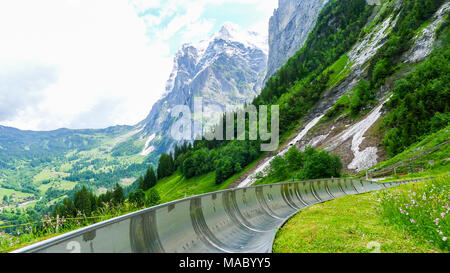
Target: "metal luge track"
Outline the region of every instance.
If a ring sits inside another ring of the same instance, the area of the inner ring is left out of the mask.
[[[271,251],[277,229],[293,215],[303,208],[319,203],[328,201],[342,196],[360,194],[392,187],[418,180],[389,183],[381,183],[352,179],[325,179],[290,183],[283,183],[228,190],[201,195],[157,206],[116,218],[90,226],[26,247],[14,252],[21,253],[65,253],[69,252],[88,253],[242,253],[266,253]]]

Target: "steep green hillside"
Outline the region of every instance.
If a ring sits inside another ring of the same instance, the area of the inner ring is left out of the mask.
[[[415,176],[421,176],[434,175],[442,173],[446,173],[450,171],[449,159],[450,151],[450,126],[447,127],[433,134],[428,135],[421,141],[411,146],[401,153],[373,167],[367,171],[369,177],[377,177],[390,176],[394,178],[398,175],[406,174],[410,177],[411,167],[415,172]]]
[[[439,47],[433,50],[430,56],[425,55],[424,60],[416,63],[407,61],[407,52],[417,46],[417,35],[434,19],[434,15],[445,1],[411,1],[383,1],[381,7],[366,6],[365,1],[332,1],[322,12],[314,29],[304,47],[299,51],[269,80],[259,96],[252,102],[255,106],[269,104],[280,105],[280,127],[281,139],[286,139],[295,129],[300,128],[310,110],[321,111],[326,114],[319,124],[328,123],[328,136],[337,118],[346,122],[339,124],[343,130],[359,121],[363,123],[369,112],[380,105],[387,98],[392,97],[382,110],[378,130],[370,130],[375,147],[392,157],[431,134],[447,126],[448,122],[449,94],[448,83],[448,23],[437,26],[436,35]],[[195,143],[179,160],[182,173],[188,178],[216,171],[216,182],[220,183],[254,160],[253,153],[259,142],[238,143],[234,141],[211,142],[204,140]],[[353,68],[355,55],[364,60],[364,66]],[[333,150],[336,155],[347,154],[346,168],[352,159],[347,150],[340,153]],[[335,100],[337,101],[330,111],[323,106]],[[332,139],[327,145],[334,145]],[[448,22],[448,16],[443,20]]]
[[[345,75],[348,71],[338,71],[338,69],[344,70],[345,57],[342,57],[344,53],[348,52],[357,40],[373,11],[374,7],[367,5],[365,0],[355,1],[332,1],[324,8],[319,17],[316,25],[304,47],[293,56],[274,76],[270,78],[258,97],[254,99],[253,105],[280,105],[280,139],[285,139],[301,124],[302,119],[315,104],[320,100],[323,93],[328,90]],[[175,156],[174,161],[180,161],[179,166],[184,176],[189,178],[215,172],[216,182],[219,184],[239,172],[257,159],[261,154],[260,149],[261,139],[257,141],[210,141],[204,140],[196,141],[188,151],[179,156]]]

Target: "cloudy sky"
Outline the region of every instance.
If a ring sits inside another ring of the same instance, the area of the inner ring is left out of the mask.
[[[160,98],[172,67],[174,54],[183,43],[194,42],[207,38],[229,20],[245,29],[251,29],[267,34],[268,21],[277,5],[277,0],[38,0],[1,0],[0,8],[0,124],[29,130],[52,130],[58,128],[100,128],[120,124],[135,124],[145,118],[154,102]]]

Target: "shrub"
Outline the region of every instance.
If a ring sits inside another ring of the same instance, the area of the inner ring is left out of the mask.
[[[291,171],[297,171],[303,167],[304,163],[304,155],[299,150],[294,147],[293,147],[289,149],[289,150],[285,155],[285,157],[288,169]]]
[[[385,59],[380,59],[376,64],[374,68],[373,75],[373,81],[375,85],[379,85],[386,76],[389,75],[389,65],[387,60]]]
[[[139,189],[135,192],[131,192],[128,199],[130,203],[134,204],[137,207],[143,207],[145,204],[146,199],[145,196],[145,192],[141,189]]]
[[[300,152],[296,147],[292,147],[284,156],[277,156],[271,161],[268,174],[264,181],[268,182],[272,181],[277,182],[282,181],[287,178],[294,176],[300,179],[314,179],[334,177],[339,177],[342,169],[342,164],[339,157],[331,154],[324,150],[315,150],[314,148],[308,147],[304,152]]]
[[[188,157],[184,160],[183,165],[183,173],[186,178],[190,178],[195,176],[195,163],[193,158],[192,157]]]
[[[339,157],[334,155],[329,154],[327,151],[314,151],[315,152],[310,152],[309,156],[306,157],[305,163],[303,167],[300,171],[298,175],[300,179],[316,179],[334,177],[339,177],[342,169],[342,164]]]
[[[287,162],[284,157],[278,156],[277,156],[273,158],[273,159],[270,163],[270,167],[269,176],[280,179],[285,179],[287,176]]]
[[[152,189],[151,188],[147,194],[147,196],[146,205],[150,207],[153,206],[158,205],[161,199],[159,194],[157,190],[153,188]]]
[[[363,107],[371,103],[372,103],[375,98],[375,94],[371,88],[370,90],[370,83],[363,79],[359,81],[354,90],[354,93],[351,99],[350,106],[351,114],[354,116],[358,114],[359,114]]]
[[[223,182],[233,174],[234,172],[232,160],[230,157],[225,157],[225,158],[217,160],[216,163],[216,177],[215,181],[217,185]]]

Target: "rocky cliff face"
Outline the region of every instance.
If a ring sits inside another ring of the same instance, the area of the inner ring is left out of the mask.
[[[390,98],[393,86],[392,79],[379,89],[376,95],[379,102],[369,108],[369,112],[355,120],[347,114],[334,119],[324,117],[342,96],[351,91],[359,80],[365,77],[369,62],[386,42],[388,37],[398,21],[397,12],[402,6],[402,1],[393,2],[394,12],[374,26],[371,31],[360,38],[360,39],[346,55],[347,63],[342,70],[346,75],[340,83],[330,88],[315,106],[303,119],[303,125],[295,136],[284,144],[276,155],[284,155],[293,145],[304,151],[307,146],[326,150],[341,157],[346,173],[354,174],[368,169],[388,158],[382,144],[382,138],[376,131],[377,124],[386,113],[383,107]],[[406,64],[419,62],[427,58],[438,43],[436,39],[436,31],[443,22],[450,11],[450,2],[446,2],[439,9],[424,28],[414,37],[412,47],[399,59]],[[275,156],[269,155],[262,160],[248,173],[239,179],[238,188],[252,185],[263,174],[267,174],[269,164]],[[375,19],[379,17],[384,8],[383,6],[374,13]],[[372,0],[365,1],[371,5],[380,5],[380,1]],[[383,5],[390,5],[389,0]]]
[[[389,81],[377,92],[378,102],[369,113],[360,118],[355,120],[345,115],[333,121],[324,121],[311,130],[297,145],[302,149],[308,146],[323,148],[340,156],[344,164],[345,172],[354,173],[363,171],[386,159],[387,156],[381,143],[382,139],[380,135],[376,133],[376,125],[384,115],[383,105],[389,100],[393,85]],[[363,75],[369,61],[386,41],[386,38],[397,23],[397,17],[389,16],[362,39],[348,54],[352,70],[347,79],[334,89],[350,91],[353,87],[356,81],[360,80]],[[450,3],[447,2],[436,12],[427,26],[414,37],[412,47],[400,59],[405,63],[417,63],[427,58],[436,44],[436,30],[450,11]],[[338,98],[342,96],[333,96],[324,97],[323,101],[328,101],[333,97]],[[395,7],[400,9],[401,5]]]
[[[269,54],[266,80],[276,72],[291,57],[303,46],[316,23],[318,15],[325,5],[330,0],[279,0],[279,4],[269,22]]]
[[[226,108],[234,109],[251,101],[259,93],[266,72],[267,56],[267,39],[253,32],[244,31],[234,24],[226,23],[211,39],[195,44],[185,44],[175,56],[173,71],[166,85],[166,92],[163,96],[153,107],[150,113],[144,122],[143,137],[148,140],[143,152],[153,151],[152,146],[164,153],[174,141],[170,138],[170,130],[175,121],[171,116],[171,110],[178,105],[187,105],[193,111],[194,97],[201,97],[203,101],[203,109],[205,118],[218,113],[213,109],[220,109],[223,113]]]

